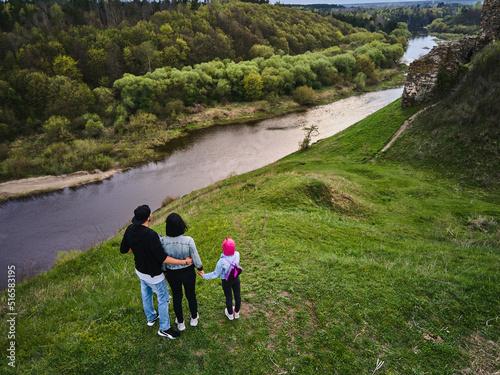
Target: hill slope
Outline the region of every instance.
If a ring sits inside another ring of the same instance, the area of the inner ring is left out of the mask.
[[[388,159],[397,160],[416,166],[433,168],[441,173],[458,178],[465,182],[496,189],[500,186],[500,107],[497,102],[500,95],[500,41],[489,45],[474,57],[467,73],[460,85],[451,95],[447,95],[438,105],[429,109],[412,123],[412,128],[399,140],[400,144],[388,153]]]
[[[417,147],[411,145],[415,132],[404,133],[384,157],[375,157],[394,133],[418,108],[402,109],[399,100],[334,137],[313,145],[308,151],[295,153],[267,167],[222,181],[170,203],[155,213],[153,227],[164,234],[164,218],[171,212],[179,212],[191,226],[187,234],[194,237],[206,270],[213,270],[221,250],[221,241],[227,236],[233,237],[242,256],[242,307],[240,320],[229,322],[223,314],[224,298],[218,281],[197,281],[200,322],[197,328],[187,327],[179,340],[171,341],[157,336],[155,328],[146,327],[132,256],[119,254],[120,236],[58,266],[53,270],[15,287],[15,313],[16,371],[6,366],[5,374],[72,374],[284,374],[455,374],[464,373],[491,374],[499,370],[500,252],[500,207],[497,192],[478,186],[464,187],[459,180],[436,171],[432,158],[409,161],[405,155],[419,155]],[[3,353],[9,349],[7,324],[0,327]],[[3,291],[1,318],[6,322],[8,293]],[[459,160],[453,147],[442,151]],[[435,142],[441,142],[442,132],[431,133]]]

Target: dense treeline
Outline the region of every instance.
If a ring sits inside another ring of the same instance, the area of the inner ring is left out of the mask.
[[[416,30],[425,28],[434,21],[440,19],[452,19],[447,23],[450,28],[454,25],[458,24],[475,25],[479,26],[482,4],[480,1],[473,7],[467,6],[457,3],[439,3],[437,6],[430,2],[404,7],[385,6],[369,7],[348,7],[324,5],[325,4],[303,6],[309,9],[314,9],[322,14],[329,14],[339,20],[350,24],[356,27],[360,27],[372,32],[377,31],[391,32],[401,22],[405,22],[410,30]]]
[[[270,100],[282,94],[290,94],[299,87],[318,89],[324,86],[356,84],[360,88],[378,82],[381,70],[394,67],[404,52],[409,32],[403,22],[389,33],[383,32],[372,33],[337,20],[330,16],[278,6],[237,2],[201,4],[184,3],[174,6],[170,3],[132,2],[134,3],[74,1],[60,2],[30,2],[10,1],[1,4],[3,17],[8,19],[0,40],[0,135],[4,142],[0,146],[1,178],[5,180],[43,173],[65,173],[80,169],[108,169],[119,159],[121,165],[132,165],[140,161],[128,156],[126,147],[116,150],[117,139],[124,136],[135,137],[166,126],[189,106],[234,101]],[[30,136],[31,141],[20,146],[20,136]]]
[[[482,10],[482,3],[478,2],[474,7],[463,7],[453,14],[433,20],[431,24],[427,27],[430,32],[437,33],[446,33],[457,34],[474,35],[478,33],[480,29],[480,25]]]

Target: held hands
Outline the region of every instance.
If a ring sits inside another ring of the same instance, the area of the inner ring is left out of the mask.
[[[203,277],[204,273],[204,271],[202,270],[198,271],[197,272],[200,277]]]

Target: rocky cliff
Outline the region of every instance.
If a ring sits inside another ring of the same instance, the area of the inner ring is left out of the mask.
[[[457,42],[448,42],[442,43],[435,47],[426,55],[421,57],[410,64],[402,97],[402,106],[405,107],[425,102],[431,99],[441,90],[449,88],[459,74],[460,66],[469,62],[474,54],[489,43],[500,40],[500,0],[484,0],[481,21],[481,31],[479,36],[463,38]]]

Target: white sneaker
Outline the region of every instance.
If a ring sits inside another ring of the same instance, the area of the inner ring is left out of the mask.
[[[232,321],[234,318],[233,314],[229,314],[227,308],[225,310],[225,315],[226,315],[228,319]]]
[[[199,315],[197,312],[197,316],[196,318],[192,318],[191,316],[190,325],[194,327],[195,326],[197,326],[199,317]]]
[[[180,323],[179,324],[177,319],[176,317],[175,322],[177,325],[178,330],[180,331],[184,331],[185,329],[185,322]]]
[[[234,318],[237,319],[239,319],[239,312],[236,312],[235,310],[233,306],[233,308]]]
[[[156,317],[150,322],[149,320],[147,323],[148,326],[153,326],[156,321],[157,320],[159,319],[159,315],[160,314],[156,313]]]

